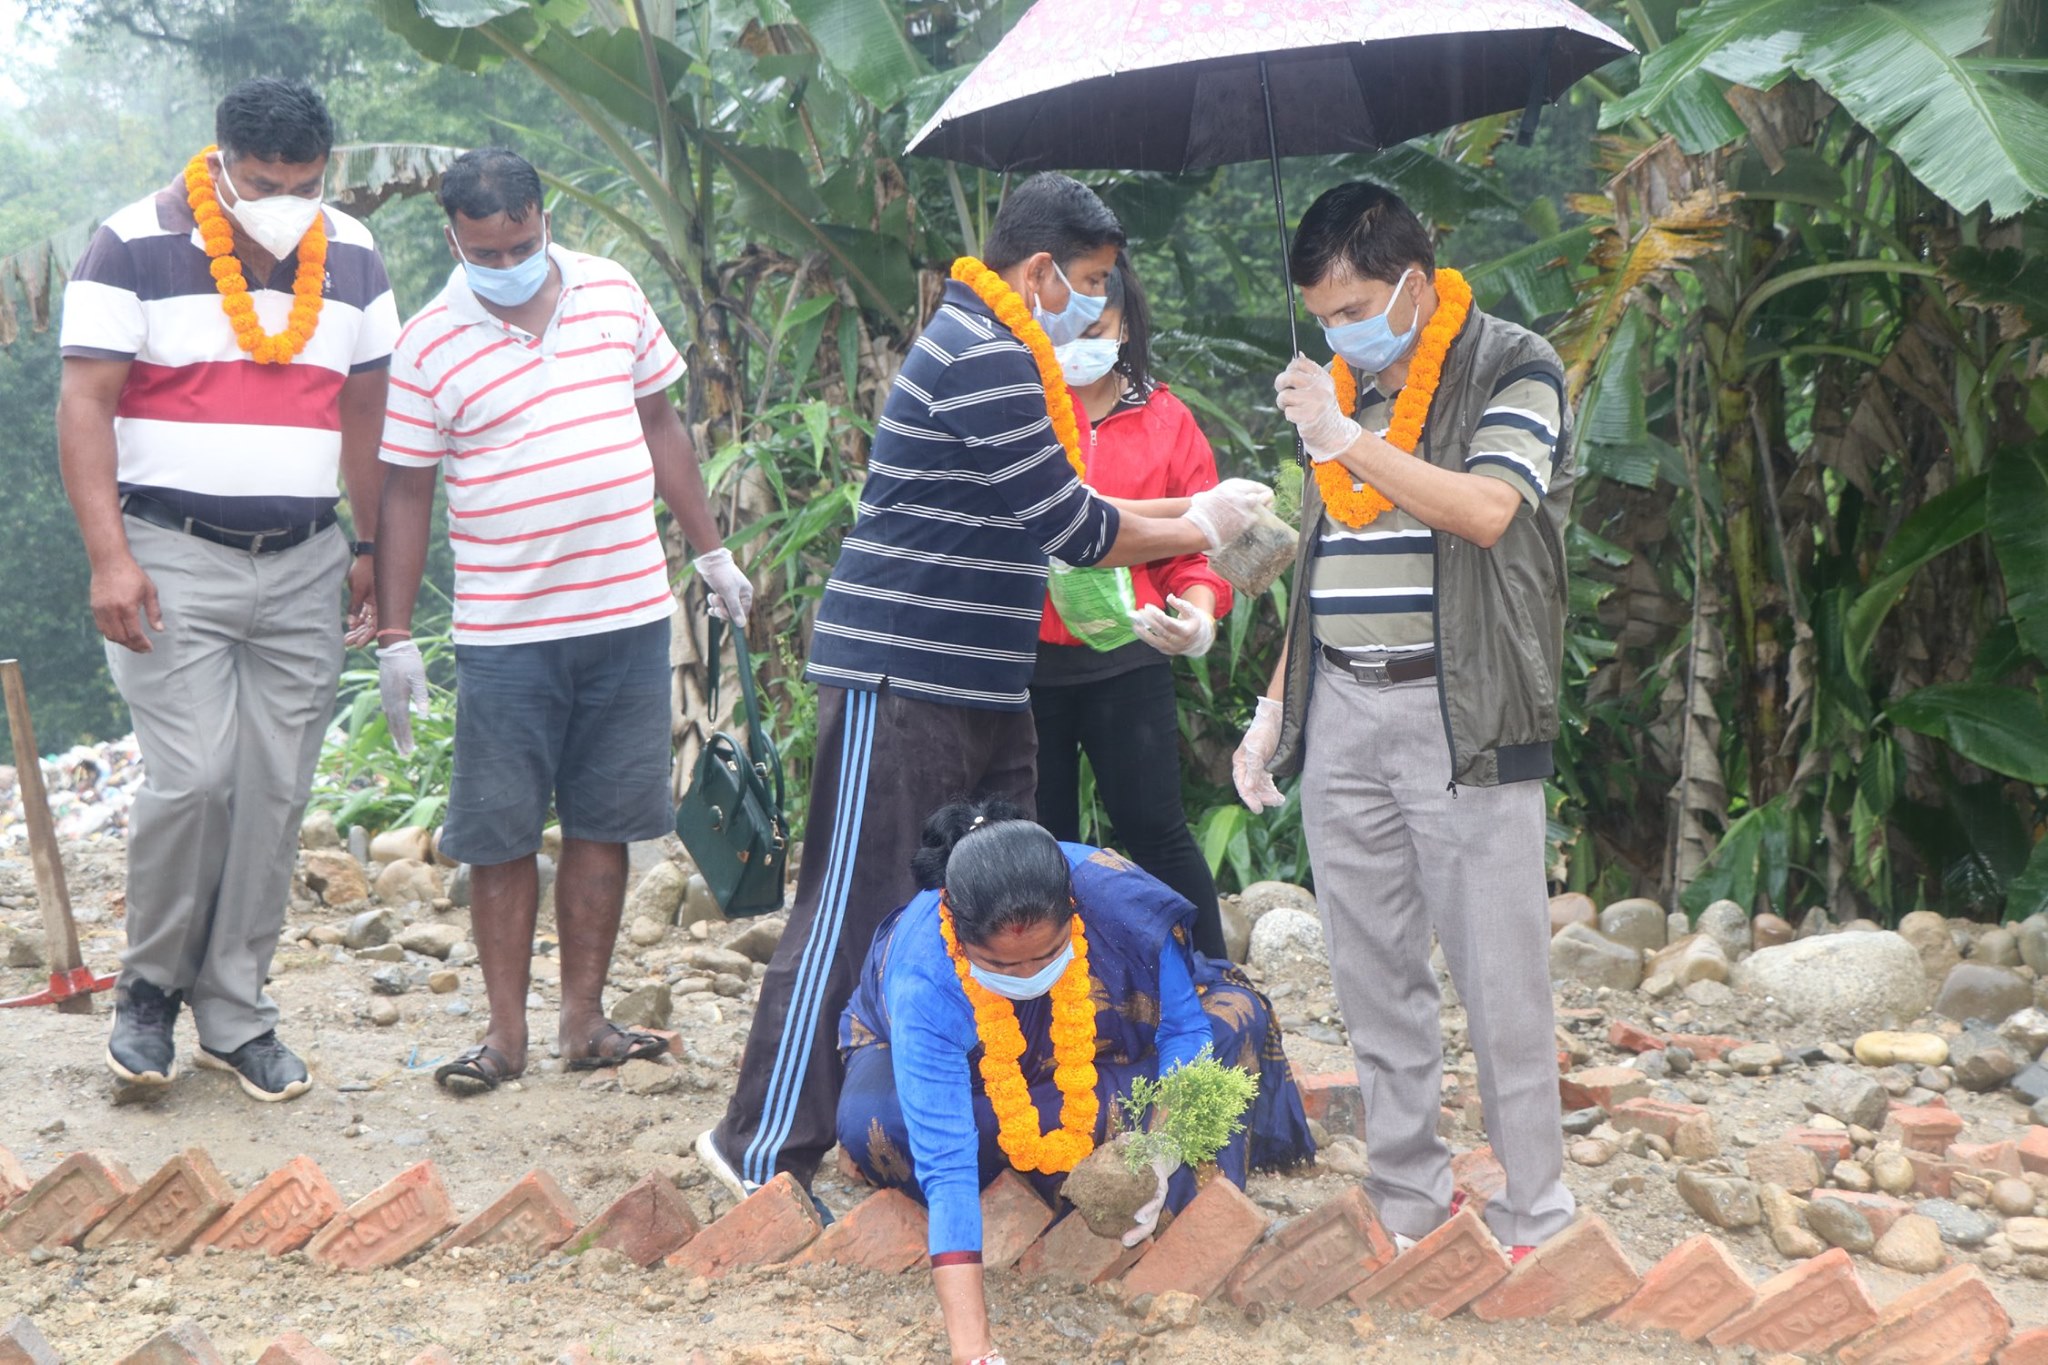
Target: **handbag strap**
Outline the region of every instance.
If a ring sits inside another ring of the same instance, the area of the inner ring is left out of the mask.
[[[736,667],[747,724],[747,741],[750,757],[760,762],[763,749],[770,749],[762,725],[759,701],[751,669],[750,656],[743,632],[732,631]],[[715,715],[718,710],[718,696],[721,677],[719,641],[721,635],[727,628],[727,623],[712,616],[707,627],[707,661],[710,680],[709,693],[710,711]]]

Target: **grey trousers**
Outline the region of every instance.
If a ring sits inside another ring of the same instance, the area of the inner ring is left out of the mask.
[[[1507,1245],[1535,1245],[1567,1226],[1575,1201],[1561,1181],[1563,1155],[1548,948],[1543,786],[1540,782],[1449,789],[1451,768],[1435,680],[1386,685],[1365,684],[1318,659],[1308,715],[1302,797],[1305,830],[1338,997],[1352,1041],[1366,1117],[1370,1193],[1389,1231],[1420,1238],[1446,1218],[1453,1189],[1449,1150],[1436,1131],[1441,1103],[1441,995],[1430,963],[1432,930],[1465,1006],[1489,1139],[1506,1175],[1506,1188],[1484,1211],[1492,1232]]]
[[[275,1027],[279,1012],[263,989],[286,912],[299,828],[324,734],[333,710],[343,652],[340,583],[349,559],[346,538],[334,527],[291,549],[255,556],[129,518],[124,519],[132,553],[157,587],[165,627],[145,655],[108,643],[109,669],[132,714],[146,776],[130,815],[124,978],[140,978],[164,991],[184,991],[203,1045],[229,1052]]]

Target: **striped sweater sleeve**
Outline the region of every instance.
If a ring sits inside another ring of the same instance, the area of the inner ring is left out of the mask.
[[[1516,489],[1532,509],[1540,503],[1555,472],[1562,411],[1561,379],[1548,366],[1530,365],[1508,371],[1497,384],[1478,425],[1464,461],[1468,472],[1501,479]]]

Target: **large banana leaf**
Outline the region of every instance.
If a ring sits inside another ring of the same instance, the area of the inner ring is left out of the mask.
[[[2013,215],[2048,194],[2048,112],[1988,67],[1960,60],[1986,44],[1998,0],[1707,0],[1692,15],[1679,37],[1645,58],[1637,91],[1603,110],[1603,127],[1635,117],[1673,118],[1696,141],[1715,132],[1695,126],[1697,81],[1702,73],[1756,88],[1769,88],[1792,73],[1813,80],[1901,159],[1924,185],[1963,213],[1988,203],[1993,216]],[[1721,143],[1734,141],[1740,123]]]
[[[1983,532],[1986,525],[1986,479],[1979,475],[1923,502],[1902,524],[1886,546],[1871,581],[1846,612],[1843,649],[1849,673],[1859,683],[1864,681],[1864,666],[1879,628],[1921,566],[1963,541]]]
[[[875,232],[827,223],[823,206],[802,159],[788,149],[760,147],[739,143],[706,131],[699,134],[700,142],[728,168],[735,186],[738,217],[751,229],[771,236],[798,250],[822,250],[868,305],[891,313],[907,309],[915,299],[915,283],[907,250],[902,243]]]
[[[1976,683],[1956,683],[1928,686],[1895,701],[1886,709],[1893,722],[1949,744],[1963,758],[1988,770],[2040,786],[2048,786],[2048,713],[2039,694],[2024,689]]]
[[[2048,662],[2048,442],[2004,451],[1996,458],[1989,473],[1988,528],[2005,582],[2008,611],[2015,623],[2022,643],[2036,658]]]
[[[904,13],[896,0],[788,0],[789,9],[809,32],[823,60],[855,90],[879,107],[890,107],[915,83],[930,74],[930,67],[909,41]]]

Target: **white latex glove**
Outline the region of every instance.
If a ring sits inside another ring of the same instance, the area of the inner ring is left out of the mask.
[[[1284,799],[1267,768],[1277,750],[1282,720],[1282,707],[1279,701],[1261,695],[1256,704],[1256,714],[1233,757],[1233,775],[1235,786],[1244,804],[1255,813],[1284,805]]]
[[[1296,426],[1307,453],[1318,462],[1330,460],[1349,448],[1362,435],[1362,428],[1339,408],[1332,374],[1298,354],[1274,381],[1280,412]]]
[[[1153,1234],[1167,1198],[1170,1178],[1182,1163],[1162,1155],[1153,1159],[1151,1166],[1157,1183],[1155,1197],[1140,1208],[1133,1216],[1134,1227],[1123,1234],[1122,1242],[1125,1247],[1134,1247]]]
[[[730,622],[736,630],[745,630],[754,595],[752,585],[737,565],[728,549],[721,547],[697,557],[692,563],[705,582],[708,591],[707,610],[716,618]]]
[[[1215,621],[1207,612],[1177,596],[1169,595],[1165,601],[1179,614],[1170,615],[1158,606],[1148,603],[1127,615],[1135,632],[1140,638],[1165,655],[1195,658],[1205,655],[1212,646],[1215,638]]]
[[[1204,534],[1211,550],[1217,550],[1237,539],[1256,521],[1259,513],[1273,505],[1273,493],[1270,487],[1250,480],[1233,478],[1193,495],[1184,517]]]
[[[389,731],[399,754],[409,755],[414,747],[411,729],[411,714],[428,715],[428,688],[423,659],[415,642],[407,637],[378,648],[380,698]]]

